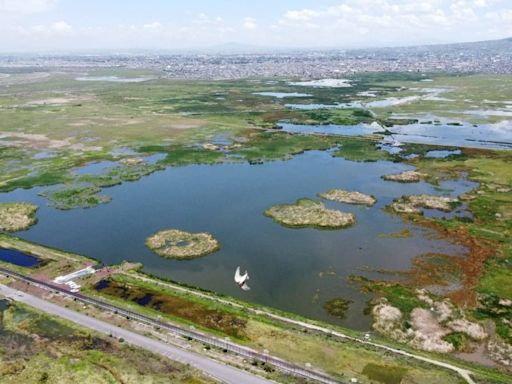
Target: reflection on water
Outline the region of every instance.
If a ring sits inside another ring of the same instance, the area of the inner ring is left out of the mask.
[[[448,156],[459,155],[462,153],[461,150],[457,149],[458,150],[436,150],[428,151],[425,155],[425,157],[432,158],[447,158]]]
[[[353,125],[307,125],[287,123],[281,123],[278,125],[280,129],[286,132],[293,133],[316,134],[335,135],[360,136],[369,135],[375,133],[383,133],[386,131],[377,123],[368,124],[364,123]]]
[[[462,123],[459,125],[453,125],[445,123],[425,124],[420,123],[401,125],[396,125],[388,129],[393,133],[391,139],[398,142],[439,145],[465,147],[499,149],[512,149],[512,122],[506,121],[494,124],[487,124],[476,126],[466,123]],[[284,131],[293,133],[314,134],[328,134],[354,136],[366,135],[383,131],[383,128],[377,124],[367,124],[363,123],[355,125],[305,125],[286,123],[281,123],[280,126]]]
[[[0,201],[30,201],[40,205],[38,225],[19,235],[29,240],[94,257],[108,264],[129,260],[144,263],[144,270],[153,274],[311,317],[362,329],[369,329],[369,318],[362,314],[368,298],[347,280],[350,274],[360,274],[362,269],[407,269],[415,255],[427,252],[459,253],[463,251],[460,247],[428,235],[428,230],[412,225],[405,225],[399,217],[383,212],[383,207],[404,194],[444,194],[424,182],[407,184],[387,182],[380,178],[384,174],[400,172],[412,168],[402,164],[389,162],[359,163],[331,157],[328,152],[310,151],[287,161],[278,161],[257,165],[242,164],[198,165],[170,168],[143,178],[136,183],[127,183],[108,189],[113,202],[88,210],[59,211],[47,206],[45,200],[37,195],[41,188],[22,190],[0,195]],[[316,194],[332,188],[344,188],[374,195],[379,200],[375,206],[368,208],[327,201],[327,207],[354,213],[358,223],[349,229],[329,231],[310,229],[291,229],[282,227],[263,215],[264,210],[275,204],[292,202],[303,197],[317,199]],[[153,253],[144,245],[146,237],[165,228],[178,228],[192,232],[209,231],[221,242],[221,250],[206,257],[185,261],[168,260]],[[329,316],[322,307],[325,301],[339,296],[354,301],[343,320]],[[251,274],[251,291],[242,291],[233,283],[233,275],[237,265]],[[475,187],[470,182],[452,182],[439,187],[452,190],[451,195],[457,195]],[[413,233],[411,238],[395,239],[378,235],[402,231],[405,227]]]

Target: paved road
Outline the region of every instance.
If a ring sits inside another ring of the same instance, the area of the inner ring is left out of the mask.
[[[227,365],[222,364],[204,356],[169,345],[124,329],[108,323],[62,307],[51,303],[36,297],[0,284],[0,294],[38,309],[47,313],[61,317],[83,326],[105,334],[124,338],[126,342],[151,351],[167,357],[173,360],[188,364],[204,372],[208,375],[227,384],[270,384],[272,382],[246,372]]]

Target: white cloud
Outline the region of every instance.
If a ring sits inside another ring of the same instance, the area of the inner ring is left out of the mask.
[[[121,7],[115,17],[106,14],[97,19],[90,15],[77,15],[70,0],[67,7],[59,7],[61,0],[0,0],[0,50],[34,49],[101,48],[186,48],[236,42],[265,46],[326,47],[359,47],[481,40],[512,36],[512,0],[329,0],[330,6],[321,6],[313,0],[304,3],[311,5],[292,8],[276,14],[271,6],[264,14],[248,5],[241,16],[229,7],[205,7],[203,13],[188,11],[181,15],[160,14],[155,6],[153,19],[141,19],[142,15],[129,14]],[[119,15],[126,24],[118,24],[114,21]],[[272,0],[259,0],[270,4]]]
[[[243,28],[247,30],[253,30],[257,28],[257,26],[256,19],[255,19],[251,17],[245,17],[244,20],[243,24]]]
[[[47,25],[37,25],[33,26],[28,30],[24,30],[24,34],[27,35],[41,36],[44,35],[48,36],[53,35],[64,35],[70,33],[73,29],[71,25],[64,21],[60,21]]]
[[[284,36],[293,33],[296,39],[310,40],[311,44],[321,41],[327,44],[371,45],[394,44],[411,44],[429,42],[438,42],[458,40],[479,40],[503,37],[510,28],[506,26],[506,16],[512,9],[512,2],[500,0],[346,0],[337,4],[325,7],[315,7],[289,10],[284,12],[273,28]],[[502,29],[501,35],[497,33],[489,34],[490,29],[499,30],[499,25],[485,24],[491,19],[499,18]],[[485,11],[491,9],[499,9],[498,16],[486,17]],[[308,32],[311,25],[319,25],[318,33],[312,34]]]
[[[310,9],[304,9],[300,10],[291,10],[285,13],[285,19],[287,19],[297,21],[307,21],[320,15],[320,12],[315,11]]]
[[[58,33],[66,33],[71,31],[72,30],[72,26],[66,22],[64,21],[60,21],[52,24],[50,27],[51,30]]]
[[[147,23],[143,25],[143,29],[150,31],[157,31],[162,29],[163,27],[163,26],[160,22],[156,21],[155,21],[151,23]]]
[[[56,4],[56,0],[0,0],[0,13],[21,14],[27,14],[41,12],[48,10]]]

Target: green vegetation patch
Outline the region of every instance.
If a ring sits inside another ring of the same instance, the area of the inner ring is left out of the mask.
[[[166,157],[157,164],[161,165],[182,166],[193,164],[214,164],[223,162],[225,160],[225,156],[223,152],[192,147],[185,147],[173,146],[171,147],[161,147],[162,151],[157,150],[156,152],[162,152],[166,153]],[[143,147],[139,150],[151,152],[159,147]]]
[[[204,256],[218,250],[220,246],[219,242],[210,234],[205,232],[197,233],[191,233],[175,229],[167,229],[159,232],[147,238],[146,245],[153,251],[159,255],[165,257],[179,259],[189,259]]]
[[[277,222],[285,226],[298,228],[305,227],[312,227],[324,229],[336,229],[350,226],[355,223],[355,216],[351,213],[347,213],[326,208],[323,203],[314,201],[306,198],[297,200],[295,204],[284,204],[273,206],[265,211],[265,215],[272,218]]]
[[[379,237],[382,238],[390,238],[394,239],[403,238],[410,238],[414,236],[412,232],[408,229],[406,228],[402,230],[397,232],[393,232],[388,234],[384,233],[379,234]]]
[[[248,142],[244,144],[242,148],[232,151],[230,155],[250,162],[251,163],[260,163],[264,161],[289,159],[291,156],[299,154],[309,150],[326,150],[335,146],[341,142],[341,138],[329,136],[311,135],[299,135],[276,131],[272,132],[268,132],[253,134]]]
[[[482,319],[488,318],[493,320],[496,325],[496,333],[509,343],[512,344],[512,326],[509,321],[512,317],[512,299],[507,299],[501,298],[493,294],[479,294],[480,305],[474,312],[475,317]],[[510,281],[506,283],[509,285]]]
[[[377,365],[379,364],[369,363],[364,368],[362,372],[365,375],[371,380],[374,380],[386,384],[398,384],[402,383],[402,380],[406,374],[408,370],[405,368],[393,366]]]
[[[142,285],[138,285],[131,282],[121,281],[113,279],[100,281],[95,288],[102,294],[134,302],[142,306],[203,327],[221,332],[230,336],[239,338],[243,338],[246,320],[234,315],[221,310],[212,308],[192,300],[165,292],[148,288]]]
[[[354,301],[341,298],[334,298],[324,303],[324,309],[332,316],[342,319],[344,318],[347,310],[350,308],[350,304]]]
[[[506,259],[501,262],[495,261],[491,262],[479,283],[478,291],[485,294],[498,295],[503,299],[512,300],[512,259]]]
[[[109,177],[116,181],[136,181],[143,177],[151,174],[158,170],[162,170],[164,168],[162,166],[142,163],[143,164],[137,164],[115,167],[110,170],[108,174]]]
[[[335,157],[341,157],[347,160],[362,162],[373,162],[383,160],[392,160],[393,158],[389,153],[376,147],[377,142],[373,139],[369,138],[343,138],[341,146],[338,150],[334,151],[332,155]]]
[[[461,332],[453,332],[443,337],[442,339],[448,342],[454,346],[457,351],[459,351],[464,350],[469,340],[468,336],[465,333]]]
[[[0,383],[82,383],[86,384],[109,383],[164,383],[189,384],[213,383],[198,372],[186,366],[158,356],[148,351],[128,346],[112,338],[100,337],[71,323],[47,315],[15,303],[0,313],[0,348],[1,352]]]
[[[45,191],[39,194],[49,199],[50,205],[58,209],[67,210],[77,208],[89,208],[94,207],[100,204],[111,202],[111,197],[104,195],[99,195],[100,188],[96,186],[84,186],[82,187],[73,187],[66,189],[62,189],[54,191]]]
[[[0,230],[11,232],[26,230],[37,222],[35,215],[38,209],[38,206],[33,204],[22,202],[24,203],[0,203]]]
[[[381,282],[368,279],[362,276],[357,276],[351,275],[350,280],[360,285],[363,291],[373,293],[379,296],[387,298],[389,304],[399,309],[407,317],[414,308],[427,308],[425,302],[419,299],[414,289],[397,283]]]

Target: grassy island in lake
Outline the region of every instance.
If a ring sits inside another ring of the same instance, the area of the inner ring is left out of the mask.
[[[377,202],[376,198],[370,195],[355,191],[350,191],[339,189],[331,189],[331,190],[318,194],[319,197],[329,200],[339,202],[351,204],[356,204],[372,206]]]
[[[315,227],[323,229],[336,229],[346,227],[355,223],[355,219],[354,214],[342,212],[338,210],[327,209],[323,203],[314,201],[306,198],[297,200],[295,204],[286,204],[276,205],[266,210],[265,215],[271,217],[277,222],[283,225],[291,227]]]
[[[30,203],[2,203],[0,206],[0,230],[11,232],[26,230],[36,222],[35,214],[38,209],[38,206]]]
[[[158,232],[146,240],[146,245],[157,254],[164,257],[179,259],[187,259],[204,256],[216,251],[220,248],[219,242],[210,234],[205,232],[199,233],[191,233],[175,229],[169,229]]]

